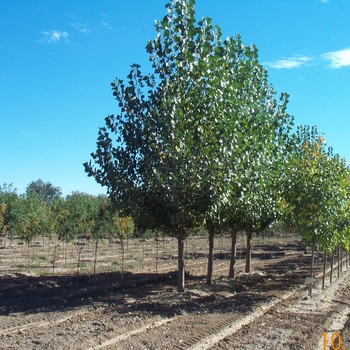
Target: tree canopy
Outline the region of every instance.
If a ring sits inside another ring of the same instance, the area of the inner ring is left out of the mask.
[[[52,183],[48,182],[45,183],[43,180],[40,179],[36,181],[32,181],[27,187],[26,192],[29,193],[35,193],[39,195],[49,206],[50,203],[51,205],[54,200],[62,195],[62,191],[60,187],[54,187]]]

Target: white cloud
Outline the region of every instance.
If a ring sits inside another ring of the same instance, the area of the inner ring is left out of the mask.
[[[91,30],[85,27],[85,25],[80,23],[70,23],[71,27],[72,26],[77,30],[82,33],[86,34],[91,33]]]
[[[114,29],[108,24],[110,23],[108,23],[104,21],[103,22],[102,20],[101,25],[107,27],[109,29]]]
[[[92,31],[86,28],[83,28],[79,30],[81,32],[85,34],[89,33]]]
[[[275,62],[264,63],[268,66],[272,68],[279,69],[287,69],[298,68],[303,65],[312,60],[310,57],[304,56],[296,56],[294,57],[278,60]]]
[[[62,39],[68,41],[68,33],[55,30],[52,30],[48,32],[46,31],[41,33],[44,35],[43,39],[39,40],[40,42],[45,43],[51,43],[60,41]]]
[[[348,66],[350,66],[350,48],[345,48],[345,49],[337,51],[325,53],[326,54],[321,55],[321,57],[330,62],[330,67],[336,69],[336,68],[340,68]]]

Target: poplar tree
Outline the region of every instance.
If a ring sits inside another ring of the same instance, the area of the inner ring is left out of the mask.
[[[97,182],[106,187],[117,208],[122,209],[125,215],[131,215],[139,227],[160,229],[178,237],[178,292],[184,291],[184,240],[194,227],[205,224],[210,230],[211,248],[212,252],[214,233],[227,222],[223,216],[227,207],[233,203],[232,181],[239,186],[239,176],[237,172],[242,169],[234,164],[250,161],[246,151],[254,147],[258,148],[276,140],[270,137],[266,140],[258,133],[271,134],[266,128],[283,129],[285,119],[273,119],[269,124],[262,121],[277,112],[276,103],[269,98],[272,92],[266,84],[266,72],[258,62],[257,49],[253,46],[244,46],[240,36],[223,39],[220,27],[212,25],[210,17],[197,22],[195,18],[195,0],[174,0],[166,5],[168,14],[155,25],[157,37],[147,43],[146,50],[152,63],[153,74],[143,75],[139,65],[133,63],[127,82],[117,78],[112,84],[113,94],[119,103],[120,114],[107,116],[105,126],[100,128],[97,143],[97,150],[91,154],[92,161],[84,164],[88,176],[93,176]],[[209,276],[212,260],[208,265]],[[259,113],[262,104],[265,108]],[[262,141],[261,146],[255,143]],[[254,159],[260,155],[258,151]]]

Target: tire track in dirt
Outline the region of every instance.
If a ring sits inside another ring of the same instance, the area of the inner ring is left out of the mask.
[[[23,325],[23,318],[18,321],[14,321],[10,320],[6,325],[6,320],[1,319],[1,327],[4,328],[0,330],[0,336],[9,334],[30,329],[43,327],[51,325],[57,325],[65,322],[75,317],[84,315],[88,313],[88,310],[81,311],[74,311],[74,314],[67,316],[55,319],[55,314],[45,315],[46,320],[36,322],[32,322],[28,321],[28,323]],[[22,325],[18,325],[19,322]]]
[[[268,303],[261,306],[262,310],[257,309],[249,315],[242,318],[238,322],[234,322],[230,324],[226,324],[224,323],[218,326],[218,332],[212,334],[206,337],[200,339],[196,342],[191,341],[176,349],[182,350],[186,349],[191,350],[206,350],[211,348],[215,345],[219,345],[222,340],[226,340],[225,346],[235,346],[234,342],[230,341],[230,337],[244,326],[247,326],[263,316],[282,302],[296,298],[304,290],[306,293],[307,287],[303,285],[298,285],[295,289]],[[349,273],[345,273],[332,285],[323,291],[321,290],[317,296],[317,299],[323,298],[327,295],[333,295],[334,291],[343,283],[344,279],[349,278]],[[342,325],[344,324],[350,309],[349,303],[343,312]],[[339,325],[335,321],[331,329],[340,329]],[[316,279],[322,279],[322,274],[320,273],[315,275]],[[326,274],[330,273],[330,268],[326,270]],[[321,341],[317,349],[321,348]],[[329,340],[331,336],[331,333],[329,333]],[[334,327],[335,323],[338,327]]]
[[[170,333],[175,333],[184,338],[179,340],[180,344],[172,341],[168,344],[165,340],[162,348],[170,348],[182,350],[187,349],[206,349],[228,335],[235,332],[244,325],[253,321],[265,313],[281,301],[287,299],[295,293],[305,286],[296,285],[292,291],[288,291],[277,297],[268,293],[262,297],[264,301],[254,305],[253,311],[243,312],[234,315],[230,314],[221,314],[220,317],[222,320],[218,325],[217,320],[217,315],[201,314],[186,314],[168,324],[171,329],[167,335],[167,329],[158,329],[154,327],[151,329],[147,329],[147,334],[142,334],[142,332],[132,333],[135,335],[130,344],[127,342],[123,343],[120,348],[129,348],[133,344],[145,344],[146,338],[157,338],[161,337],[171,339]],[[197,329],[188,329],[188,325],[190,325],[196,317]],[[278,259],[278,261],[274,261],[274,265],[278,265],[281,261],[289,261],[288,257],[285,259]],[[232,298],[227,298],[229,303]],[[214,322],[209,319],[212,317]]]
[[[258,303],[248,315],[238,315],[232,316],[220,315],[223,321],[218,324],[213,325],[203,322],[206,326],[198,328],[193,335],[189,332],[189,338],[184,340],[180,339],[181,343],[177,345],[173,343],[169,344],[164,344],[165,347],[183,350],[185,349],[198,350],[208,349],[215,344],[226,337],[234,333],[242,327],[254,321],[266,313],[272,308],[282,301],[284,301],[299,293],[302,289],[306,290],[306,286],[302,284],[297,284],[293,289],[286,292],[277,297],[265,295],[266,302]],[[152,338],[157,337],[157,332],[156,328],[162,324],[160,324],[153,328],[155,335],[150,332],[146,335],[141,334],[143,331],[150,330],[150,328],[145,328],[132,334],[128,334],[128,337],[135,335],[139,336],[132,340],[134,344],[136,343],[141,344],[145,341],[143,338],[148,337]],[[182,330],[182,325],[191,323],[191,320],[186,320],[186,317],[190,319],[192,315],[184,315],[176,322],[171,322],[170,326],[172,330],[179,329],[174,332],[182,336],[185,334]],[[288,257],[285,259],[279,259],[274,261],[274,265],[278,265],[282,261],[289,261]],[[283,274],[281,275],[292,275],[297,271],[304,268],[302,265],[300,268],[294,271]],[[167,337],[166,333],[163,329],[159,332],[163,336]],[[122,348],[128,348],[128,344],[123,343]],[[127,338],[118,337],[119,342]],[[108,346],[107,342],[104,346]]]
[[[153,322],[140,328],[130,331],[112,338],[97,346],[89,348],[88,350],[95,350],[99,349],[116,344],[132,336],[146,331],[153,328],[161,326],[166,323],[171,322],[176,318],[178,317],[171,317],[173,318],[166,319],[162,319],[158,321]]]
[[[215,333],[214,332],[207,336],[192,342],[193,341],[189,342],[178,348],[180,350],[188,349],[189,350],[206,350],[226,337],[234,333],[244,326],[254,321],[263,315],[276,305],[281,301],[287,299],[296,293],[298,289],[294,291],[286,293],[285,295],[280,298],[277,298],[259,307],[254,311],[250,314],[238,320],[234,319],[230,320],[219,325],[213,329]]]

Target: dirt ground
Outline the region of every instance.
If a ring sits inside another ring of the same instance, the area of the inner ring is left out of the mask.
[[[350,275],[346,270],[345,260],[339,278],[335,268],[332,285],[327,277],[326,289],[322,291],[319,277],[315,283],[312,298],[308,298],[308,292],[305,279],[310,273],[310,255],[304,254],[298,243],[265,242],[255,245],[253,255],[252,274],[244,274],[244,258],[236,264],[236,278],[230,279],[226,278],[229,262],[222,253],[217,252],[214,264],[214,283],[210,286],[205,284],[205,254],[193,250],[192,259],[187,261],[186,292],[176,293],[176,266],[166,259],[160,259],[157,273],[151,272],[146,260],[134,271],[127,271],[122,278],[120,271],[100,271],[94,275],[89,272],[79,276],[78,283],[74,273],[66,273],[54,276],[39,275],[32,272],[3,272],[0,276],[0,349],[187,349],[330,349],[332,337],[335,349],[350,349],[350,335],[347,322],[350,311]],[[323,263],[322,254],[318,253],[315,263],[316,273],[320,276]],[[342,345],[337,343],[338,334],[342,339]]]

